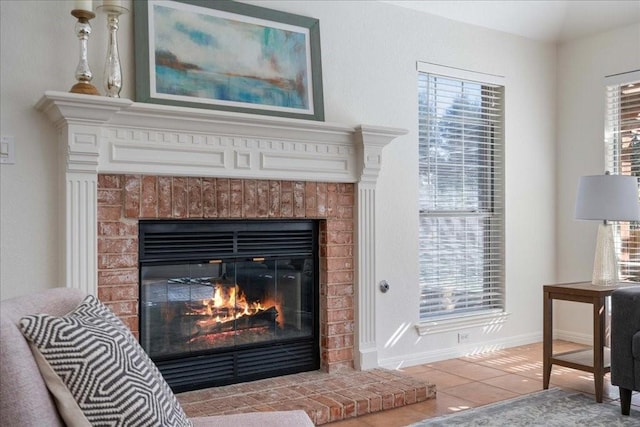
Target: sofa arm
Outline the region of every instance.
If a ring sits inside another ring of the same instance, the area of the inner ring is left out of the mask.
[[[640,286],[617,289],[612,293],[611,310],[611,384],[631,390],[640,390],[640,372],[634,365],[633,344],[634,336],[640,329]]]
[[[36,295],[21,296],[0,301],[0,424],[10,426],[40,426],[44,427],[63,426],[62,421],[58,414],[53,398],[48,390],[27,342],[17,325],[23,316],[39,313],[46,313],[54,315],[64,315],[76,307],[85,295],[81,290],[70,288],[55,288],[41,291]]]

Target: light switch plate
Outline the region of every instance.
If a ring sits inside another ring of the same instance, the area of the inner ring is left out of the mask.
[[[11,136],[0,136],[0,164],[15,164],[15,137]]]

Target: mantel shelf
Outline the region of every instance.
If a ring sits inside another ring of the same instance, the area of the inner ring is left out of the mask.
[[[134,102],[128,99],[86,95],[63,92],[47,91],[36,105],[37,109],[45,113],[58,128],[68,126],[78,125],[111,128],[125,128],[149,131],[226,136],[232,138],[285,141],[299,143],[303,142],[342,145],[346,148],[354,147],[364,135],[364,143],[370,142],[375,145],[385,145],[397,137],[408,133],[403,129],[366,125],[350,126],[342,124],[213,110]]]

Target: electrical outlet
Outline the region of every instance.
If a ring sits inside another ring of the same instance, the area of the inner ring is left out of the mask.
[[[470,334],[467,332],[461,332],[463,333],[458,333],[458,342],[459,344],[466,343],[468,342],[470,338]]]

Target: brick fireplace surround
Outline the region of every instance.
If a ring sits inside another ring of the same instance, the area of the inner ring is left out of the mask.
[[[408,378],[399,372],[378,369],[378,347],[376,343],[376,307],[375,198],[377,177],[382,165],[382,149],[406,130],[365,125],[357,126],[132,102],[132,100],[47,91],[35,106],[46,115],[58,131],[60,186],[60,282],[99,296],[138,334],[137,224],[140,218],[218,218],[222,219],[307,218],[320,219],[320,324],[321,370],[252,382],[183,393],[178,396],[189,416],[267,410],[304,409],[317,425],[400,406],[435,397],[435,386]]]
[[[185,219],[204,218],[235,219],[295,218],[322,219],[320,226],[320,307],[321,367],[329,373],[345,367],[352,368],[354,356],[354,261],[353,257],[354,225],[353,217],[354,203],[354,184],[252,180],[192,177],[176,177],[141,175],[111,175],[99,174],[97,187],[98,209],[98,297],[109,306],[137,335],[138,331],[138,219]]]

